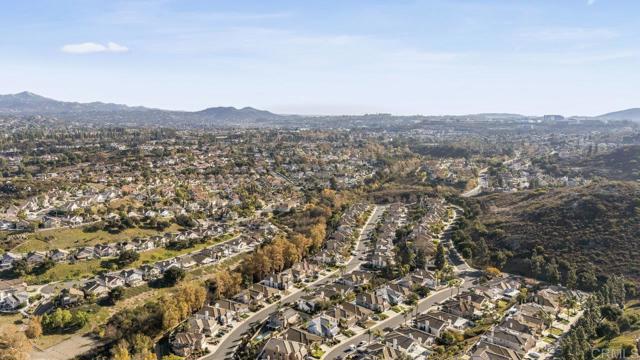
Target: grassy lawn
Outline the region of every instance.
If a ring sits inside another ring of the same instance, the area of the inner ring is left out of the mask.
[[[622,333],[618,336],[610,340],[606,340],[605,338],[600,338],[596,343],[596,347],[601,348],[608,348],[612,350],[618,350],[624,345],[628,345],[635,346],[636,339],[640,338],[640,330],[630,330]],[[624,313],[626,315],[640,314],[640,300],[631,300],[625,304]]]
[[[560,329],[554,327],[550,329],[550,333],[556,336],[561,336],[563,333],[564,332]]]
[[[166,232],[174,232],[179,230],[180,226],[173,223],[170,227],[161,232],[153,229],[145,229],[137,228],[127,229],[117,234],[111,234],[105,231],[89,232],[84,232],[82,228],[73,228],[55,229],[47,230],[31,234],[27,238],[27,240],[12,250],[16,252],[42,251],[54,249],[63,249],[74,248],[105,243],[113,243],[121,241],[130,240],[137,237],[146,237],[164,234]]]
[[[43,274],[39,275],[28,275],[23,278],[30,284],[42,284],[50,282],[68,280],[75,280],[90,277],[104,270],[110,270],[102,267],[102,264],[107,258],[76,262],[75,264],[65,263],[60,263],[56,265]],[[140,258],[135,262],[126,267],[129,268],[137,268],[144,264],[157,262],[162,260],[197,251],[228,238],[229,237],[221,237],[202,244],[198,244],[190,248],[179,250],[171,250],[160,248],[140,253]]]
[[[99,271],[104,270],[101,266],[102,259],[95,259],[93,260],[83,261],[72,264],[68,263],[61,263],[56,265],[43,274],[39,275],[28,275],[23,278],[30,284],[42,284],[56,281],[67,280],[75,280],[91,276],[98,273]]]
[[[145,284],[140,286],[134,287],[125,287],[123,295],[123,299],[127,299],[132,298],[148,291],[152,290],[149,286],[149,285],[145,283]]]

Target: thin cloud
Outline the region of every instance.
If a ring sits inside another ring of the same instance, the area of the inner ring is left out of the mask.
[[[587,0],[587,5],[590,6],[595,4],[596,2],[596,0]]]
[[[73,44],[68,44],[61,47],[61,51],[70,54],[82,54],[105,53],[120,53],[127,52],[129,49],[125,46],[118,44],[114,42],[108,42],[107,44],[103,44],[92,42],[87,42],[83,43]]]
[[[594,28],[572,27],[561,27],[557,28],[552,28],[523,32],[520,37],[530,40],[550,42],[571,41],[584,41],[607,40],[613,39],[619,37],[619,33],[613,30],[605,28]]]

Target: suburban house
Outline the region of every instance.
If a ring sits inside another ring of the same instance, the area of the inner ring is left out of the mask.
[[[324,338],[320,336],[311,333],[302,329],[294,327],[289,327],[282,335],[282,339],[296,342],[301,343],[307,346],[311,346],[314,344],[318,344],[323,342]]]
[[[475,350],[471,356],[471,360],[492,360],[496,359],[505,360],[521,360],[524,358],[522,356],[512,349],[495,344],[491,343],[482,340],[475,346]]]
[[[109,292],[109,287],[105,286],[104,282],[93,279],[84,284],[82,288],[83,291],[86,295],[100,297],[107,295]]]
[[[12,312],[29,305],[29,294],[24,290],[19,289],[15,288],[9,288],[0,290],[0,312]]]
[[[267,320],[266,324],[268,328],[275,330],[279,330],[288,328],[290,326],[295,324],[300,321],[300,314],[291,308],[288,308],[283,310],[277,311],[271,314]]]
[[[144,283],[144,271],[137,269],[127,269],[129,270],[124,270],[119,274],[121,278],[123,278],[126,285],[132,287],[140,285]]]
[[[308,321],[307,329],[310,333],[327,338],[333,338],[338,334],[340,330],[336,319],[323,315],[319,315]]]
[[[188,332],[200,333],[208,336],[212,336],[220,327],[219,322],[215,319],[207,314],[196,314],[189,318],[187,322],[187,326]]]
[[[309,353],[307,347],[303,344],[297,342],[276,338],[270,338],[265,344],[257,358],[263,360],[302,360],[306,359]]]
[[[397,350],[403,353],[413,360],[426,360],[430,352],[427,348],[416,339],[412,338],[411,334],[407,335],[399,332],[394,332],[387,334],[384,341],[385,345],[395,350]]]
[[[43,251],[32,251],[27,254],[26,259],[26,260],[29,265],[37,265],[43,263],[47,258],[47,253]]]
[[[292,277],[289,271],[285,271],[280,273],[268,275],[261,283],[267,286],[277,289],[282,290],[286,290],[293,285]]]
[[[56,249],[50,251],[48,255],[51,260],[57,263],[66,261],[68,260],[70,256],[70,252],[66,250]]]
[[[417,329],[422,330],[439,338],[441,335],[450,325],[449,321],[438,317],[433,316],[428,313],[426,314],[420,314],[416,317],[414,321],[414,325]]]
[[[356,296],[356,304],[371,310],[375,312],[383,312],[390,309],[390,304],[382,297],[374,293],[361,293]]]
[[[78,260],[86,260],[94,258],[96,255],[93,247],[81,247],[75,254],[75,259]]]
[[[509,348],[520,353],[526,353],[536,345],[536,339],[532,335],[498,327],[493,327],[489,334],[482,335],[482,339],[493,344],[494,344]]]
[[[11,252],[7,252],[3,254],[2,259],[0,262],[0,268],[3,270],[9,269],[13,267],[14,262],[15,262],[22,259],[24,257],[20,254],[16,254]]]
[[[244,314],[248,312],[249,312],[249,310],[248,305],[234,301],[225,299],[217,300],[214,306],[215,307],[223,308],[232,312],[238,315]]]
[[[196,352],[204,350],[205,346],[205,337],[202,333],[184,332],[178,332],[170,341],[170,345],[173,352],[178,355],[183,357],[187,357]]]

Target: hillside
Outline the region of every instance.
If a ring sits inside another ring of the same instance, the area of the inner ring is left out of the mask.
[[[100,102],[84,103],[57,101],[27,91],[15,94],[0,95],[0,113],[25,114],[40,114],[63,113],[91,112],[100,111],[110,112],[125,111],[137,111],[152,110],[141,107],[130,107],[125,105],[105,103]]]
[[[598,116],[598,118],[608,120],[625,120],[640,121],[640,108],[633,108],[609,113]]]
[[[125,105],[97,102],[85,103],[59,101],[28,92],[22,92],[17,94],[0,95],[0,114],[24,116],[37,115],[42,115],[84,124],[105,125],[129,125],[182,126],[187,125],[199,127],[218,126],[252,126],[259,125],[266,120],[279,120],[285,117],[266,111],[247,107],[239,109],[232,107],[212,107],[201,111],[191,112],[154,109],[142,107],[132,107]]]
[[[547,262],[554,258],[560,263],[574,263],[578,270],[588,268],[593,264],[598,275],[621,274],[640,280],[640,185],[632,182],[610,182],[574,188],[563,188],[546,191],[537,190],[511,194],[494,194],[478,198],[475,206],[481,208],[477,223],[468,229],[471,236],[477,240],[483,236],[490,249],[510,251],[513,255],[505,265],[506,269],[530,275],[532,250],[537,246],[541,246]]]
[[[636,180],[640,179],[640,145],[632,145],[619,148],[611,152],[597,155],[578,163],[577,166],[583,174],[589,177],[597,176],[604,177],[615,180]]]

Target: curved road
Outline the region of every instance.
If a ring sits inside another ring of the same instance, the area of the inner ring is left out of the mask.
[[[453,295],[457,295],[458,289],[456,288],[444,288],[430,295],[418,303],[417,308],[417,312],[420,313],[426,312],[430,308],[444,301]],[[348,355],[345,351],[352,345],[356,346],[362,341],[368,342],[369,336],[366,332],[359,335],[357,335],[345,341],[334,347],[324,355],[323,359],[330,360],[336,359],[340,356]],[[387,319],[384,321],[370,328],[372,331],[378,329],[382,330],[387,327],[394,328],[398,327],[404,323],[405,321],[404,315],[400,313]],[[472,287],[475,276],[464,276],[464,282],[460,288],[459,291],[462,292]]]
[[[417,312],[422,313],[427,312],[430,308],[459,293],[465,291],[474,286],[474,281],[480,277],[480,272],[470,267],[458,253],[451,243],[451,225],[458,219],[458,213],[461,209],[454,206],[455,216],[444,232],[441,239],[448,249],[449,260],[464,281],[460,288],[448,288],[442,289],[431,294],[417,304]],[[333,360],[351,353],[345,353],[351,345],[357,346],[362,341],[368,342],[369,336],[366,332],[355,336],[330,349],[322,358],[324,360]],[[405,319],[403,314],[398,314],[372,327],[371,330],[398,327],[404,323]]]
[[[251,316],[246,320],[236,325],[228,335],[223,339],[214,352],[201,358],[200,360],[211,360],[232,359],[233,355],[243,336],[245,336],[253,325],[257,325],[266,320],[270,314],[278,309],[278,303],[274,303],[266,306]],[[370,233],[374,228],[379,218],[386,208],[386,206],[376,206],[361,231],[356,249],[356,255],[351,257],[344,270],[347,273],[358,269],[363,262],[368,250],[368,241],[365,241]],[[284,304],[291,304],[297,302],[298,299],[306,293],[303,291],[299,291],[291,295],[283,297],[279,303]],[[334,276],[328,276],[306,286],[310,288],[322,285],[333,281]]]

